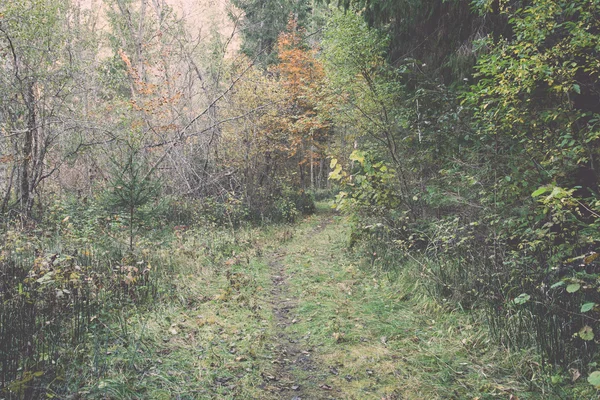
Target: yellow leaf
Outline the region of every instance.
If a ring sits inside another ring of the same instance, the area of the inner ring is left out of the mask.
[[[363,152],[359,150],[354,150],[351,154],[349,158],[353,161],[358,161],[361,165],[364,163],[365,157]]]
[[[585,264],[589,264],[595,260],[600,256],[600,254],[593,252],[592,254],[584,258],[584,262]]]

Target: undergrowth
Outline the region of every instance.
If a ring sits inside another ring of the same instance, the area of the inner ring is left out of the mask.
[[[306,338],[306,345],[330,372],[329,385],[340,390],[340,398],[357,399],[482,399],[505,398],[535,399],[596,398],[597,392],[576,369],[565,369],[544,365],[539,351],[533,346],[514,346],[509,342],[499,342],[489,329],[485,312],[461,306],[440,283],[431,279],[431,269],[436,263],[423,257],[413,259],[371,248],[351,253],[347,251],[352,226],[344,217],[334,216],[332,221],[318,236],[312,233],[323,228],[313,225],[304,227],[304,232],[297,232],[295,236],[307,238],[294,242],[288,249],[289,255],[286,261],[293,276],[292,289],[299,301],[294,329],[298,337]],[[394,268],[383,263],[385,256],[390,263],[394,260]],[[523,323],[522,329],[530,328]]]
[[[238,324],[245,335],[260,334],[266,314],[261,316],[253,293],[266,286],[250,269],[257,268],[262,246],[258,228],[228,224],[219,225],[204,213],[173,203],[154,214],[154,218],[141,220],[136,228],[133,249],[128,245],[129,231],[126,217],[91,199],[68,200],[55,203],[44,221],[35,226],[23,228],[15,224],[6,225],[3,234],[5,240],[0,245],[0,398],[20,399],[82,397],[89,398],[169,398],[176,393],[187,393],[188,398],[196,398],[206,391],[206,380],[186,375],[185,382],[179,381],[184,371],[205,359],[210,361],[196,372],[208,380],[224,355],[206,353],[200,343],[219,343],[224,324]],[[214,312],[220,307],[227,308],[229,315],[226,322]],[[239,307],[239,318],[230,318],[234,307]],[[198,336],[197,347],[188,347],[193,337]],[[258,321],[254,326],[246,321],[251,317]],[[223,348],[224,354],[233,354],[231,348]],[[226,385],[217,384],[223,392],[227,391]],[[222,379],[232,380],[231,373]],[[140,380],[140,374],[149,378]]]
[[[2,249],[2,341],[2,397],[8,399],[62,398],[111,399],[195,399],[199,398],[238,399],[276,399],[278,395],[269,388],[278,368],[273,344],[281,330],[272,312],[272,258],[285,267],[288,300],[296,304],[286,331],[320,371],[295,369],[296,381],[307,389],[303,393],[352,399],[504,399],[508,398],[531,399],[595,398],[596,390],[576,375],[576,370],[545,367],[535,347],[515,347],[509,342],[497,342],[490,333],[484,313],[461,306],[430,276],[433,263],[425,258],[404,260],[394,268],[382,264],[383,257],[394,257],[378,248],[363,254],[357,242],[353,253],[348,251],[351,226],[346,217],[331,214],[321,202],[316,213],[298,225],[223,227],[207,224],[165,226],[171,233],[149,232],[137,240],[135,253],[127,252],[126,233],[119,233],[118,226],[103,226],[110,234],[105,240],[85,241],[86,247],[73,246],[63,239],[84,229],[62,214],[55,216],[63,241],[57,241],[57,232],[48,231],[45,238],[38,231],[27,236],[10,234]],[[124,250],[116,251],[120,238]],[[102,246],[111,242],[110,252]]]

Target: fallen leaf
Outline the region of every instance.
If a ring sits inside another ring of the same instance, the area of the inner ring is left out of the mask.
[[[580,371],[574,368],[573,368],[569,370],[571,374],[572,383],[578,380],[581,375]]]
[[[332,335],[333,337],[336,341],[338,343],[342,342],[344,338],[345,334],[343,333],[338,332],[334,332]]]

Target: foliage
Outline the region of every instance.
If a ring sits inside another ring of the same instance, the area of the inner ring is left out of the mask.
[[[279,64],[272,67],[268,73],[255,69],[249,71],[246,80],[237,86],[231,99],[231,109],[241,113],[242,118],[232,118],[233,122],[224,126],[222,141],[228,169],[236,172],[230,174],[233,184],[214,198],[227,197],[225,201],[218,200],[220,204],[236,199],[247,212],[249,218],[255,221],[293,221],[301,214],[312,210],[312,202],[308,196],[301,194],[308,188],[322,187],[326,185],[326,151],[332,131],[330,121],[321,116],[319,90],[323,77],[323,70],[320,61],[315,57],[316,51],[308,46],[304,37],[305,33],[297,24],[296,20],[290,18],[287,31],[280,34],[277,42]]]
[[[355,150],[345,158],[342,153],[332,162],[330,179],[341,182],[336,206],[353,214],[355,229],[350,242],[372,267],[389,271],[399,268],[398,260],[426,258],[428,266],[423,269],[431,292],[444,302],[450,299],[461,307],[484,308],[493,335],[508,346],[538,346],[548,363],[586,370],[597,355],[595,345],[597,292],[598,190],[596,174],[598,102],[591,94],[598,90],[597,45],[598,6],[592,2],[537,1],[532,3],[503,2],[500,9],[490,9],[495,33],[472,46],[479,59],[474,74],[476,81],[470,88],[442,85],[442,77],[427,71],[417,59],[389,64],[390,50],[377,39],[381,34],[371,29],[354,14],[334,15],[324,36],[324,56],[327,79],[336,98],[333,119],[350,123]],[[385,1],[368,3],[367,18],[394,14],[393,6],[385,11]],[[394,20],[405,29],[413,27],[414,19]],[[509,25],[494,24],[505,19]]]
[[[105,197],[105,201],[111,212],[123,213],[127,222],[129,234],[129,248],[132,252],[134,248],[134,231],[151,217],[153,209],[156,205],[157,200],[161,184],[152,177],[153,170],[141,156],[141,152],[130,143],[126,143],[126,147],[121,159],[114,159],[113,171]]]
[[[475,1],[461,0],[436,1],[432,0],[340,0],[339,3],[348,11],[360,11],[361,15],[370,27],[378,28],[387,33],[391,39],[387,42],[386,56],[392,64],[402,63],[406,59],[414,59],[419,61],[421,70],[428,76],[438,79],[446,84],[459,83],[464,78],[470,76],[472,67],[476,60],[473,45],[474,40],[486,34],[488,30],[496,28],[502,24],[494,14],[480,16],[473,5]]]
[[[71,137],[76,126],[67,128],[63,120],[76,111],[67,106],[74,98],[75,77],[85,62],[75,61],[70,53],[85,42],[74,39],[74,24],[70,24],[72,10],[68,1],[25,0],[5,2],[0,6],[0,46],[3,56],[3,62],[0,71],[0,130],[2,134],[0,141],[0,170],[6,179],[0,187],[2,194],[0,213],[11,211],[20,213],[24,217],[31,216],[36,196],[40,195],[40,185],[56,172],[66,156],[58,145]],[[71,46],[67,45],[72,37]]]
[[[216,21],[200,26],[162,1],[114,0],[82,6],[72,1],[20,0],[0,4],[0,134],[0,234],[0,362],[3,394],[10,398],[61,397],[118,398],[179,396],[173,364],[154,374],[162,348],[174,349],[160,335],[161,330],[180,345],[185,339],[211,348],[212,355],[195,348],[181,359],[199,374],[189,382],[219,382],[218,388],[194,392],[194,396],[236,396],[240,391],[220,384],[242,373],[254,361],[233,361],[229,348],[219,348],[227,321],[197,327],[189,315],[168,324],[154,315],[152,327],[138,314],[166,304],[183,315],[191,307],[216,314],[231,311],[265,337],[270,314],[255,303],[270,282],[267,263],[251,262],[251,253],[259,257],[262,244],[249,237],[256,223],[292,242],[292,223],[316,210],[314,200],[336,195],[335,207],[350,215],[349,246],[365,267],[373,269],[375,282],[343,283],[344,291],[324,286],[326,296],[368,299],[359,311],[391,319],[387,328],[372,320],[384,354],[394,344],[415,350],[424,346],[405,338],[390,309],[399,310],[395,289],[383,290],[378,273],[394,279],[414,278],[405,292],[437,300],[415,303],[451,318],[467,310],[475,321],[486,321],[489,335],[514,355],[536,353],[522,377],[541,391],[561,395],[568,378],[585,384],[582,397],[596,391],[600,308],[600,193],[598,168],[600,128],[600,4],[596,1],[343,0],[320,30],[326,11],[318,1],[233,1],[245,15],[226,29]],[[363,343],[359,331],[330,312],[319,319],[314,335],[329,346]],[[468,371],[448,357],[424,362],[422,368],[461,383],[456,396],[467,395],[462,379]],[[474,345],[458,346],[474,360],[487,344],[479,330]],[[243,386],[259,397],[260,375],[252,370]],[[350,279],[366,279],[364,272],[351,268],[327,273]],[[236,28],[241,27],[243,57],[234,56]],[[153,382],[147,389],[136,381],[138,368]],[[236,327],[236,339],[250,343],[244,328]],[[414,332],[437,328],[424,319]],[[447,328],[471,341],[471,335],[449,324]],[[457,374],[443,376],[447,368],[436,369],[441,360]],[[153,332],[153,346],[145,346],[145,330]],[[479,389],[486,396],[507,395],[488,388]],[[213,368],[227,367],[227,378],[215,375]],[[308,269],[318,284],[329,278]],[[131,322],[140,330],[131,336]],[[269,229],[265,223],[284,223]]]
[[[111,248],[102,247],[103,242],[92,239],[99,233],[76,231],[69,215],[57,207],[56,212],[63,218],[51,225],[45,227],[51,234],[47,238],[32,236],[13,230],[6,232],[6,240],[0,248],[0,272],[4,278],[0,298],[0,317],[2,321],[0,332],[2,359],[0,372],[4,394],[10,398],[40,398],[48,396],[63,396],[71,380],[67,379],[72,363],[82,363],[83,349],[93,350],[87,346],[102,340],[115,309],[147,304],[159,296],[159,278],[168,271],[167,264],[159,262],[147,252],[127,257]],[[98,227],[96,215],[91,220]],[[82,235],[75,240],[75,231]],[[162,265],[158,272],[153,265]]]
[[[538,332],[537,339],[554,363],[565,363],[561,352],[572,358],[570,348],[591,350],[579,330],[588,327],[586,319],[577,316],[581,304],[573,299],[574,286],[568,287],[564,295],[543,285],[551,277],[547,285],[561,277],[568,282],[576,283],[581,273],[593,288],[597,271],[592,258],[598,238],[597,179],[595,160],[598,156],[597,120],[599,110],[597,101],[588,101],[590,91],[597,91],[599,72],[595,59],[598,53],[597,34],[600,9],[596,3],[538,1],[523,7],[508,6],[505,10],[513,30],[514,36],[484,43],[489,52],[479,60],[477,68],[478,82],[466,96],[467,102],[475,107],[482,153],[493,159],[492,169],[497,178],[494,183],[496,220],[507,234],[499,233],[505,242],[510,243],[506,260],[513,272],[520,271],[519,282],[509,279],[505,287],[530,293],[541,285],[548,299],[537,299],[539,305],[533,312],[534,320],[547,313],[564,321],[556,339],[561,345],[557,348],[547,342],[548,331],[543,329]],[[556,303],[562,303],[566,313],[557,309]],[[525,264],[541,265],[533,270]],[[590,301],[596,301],[596,295],[591,295]],[[520,214],[514,213],[516,204]],[[529,200],[531,193],[536,201]]]
[[[306,26],[309,22],[312,10],[316,6],[317,2],[306,0],[297,0],[288,2],[277,0],[232,0],[234,5],[244,12],[241,23],[241,29],[243,40],[241,52],[252,59],[257,59],[266,66],[277,62],[277,43],[279,35],[284,32],[291,16],[300,22],[301,26]]]
[[[280,34],[277,42],[279,63],[274,69],[279,75],[279,80],[286,97],[282,112],[279,116],[279,126],[283,125],[283,129],[287,133],[285,149],[289,157],[295,157],[301,169],[300,184],[302,188],[308,186],[305,182],[303,165],[309,164],[309,173],[310,187],[315,188],[315,166],[323,163],[325,149],[328,144],[331,131],[331,122],[322,115],[326,113],[322,108],[323,103],[320,89],[323,84],[324,76],[323,65],[316,57],[316,49],[307,48],[304,37],[305,31],[299,28],[296,20],[290,18],[286,31]]]

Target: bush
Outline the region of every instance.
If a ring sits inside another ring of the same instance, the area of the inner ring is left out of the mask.
[[[199,214],[207,221],[216,225],[238,227],[247,222],[259,224],[273,222],[294,222],[299,216],[311,214],[316,210],[312,195],[302,190],[298,190],[285,186],[272,195],[262,194],[252,199],[246,199],[229,192],[226,196],[205,198],[201,201]]]
[[[303,215],[309,215],[314,213],[316,208],[315,203],[314,196],[310,193],[303,190],[299,190],[295,191],[291,191],[283,194],[294,203],[296,209]]]
[[[201,217],[207,222],[221,226],[237,227],[250,220],[250,213],[243,200],[229,193],[227,195],[220,197],[210,197],[202,199],[199,212]]]
[[[276,222],[288,222],[290,223],[295,221],[301,213],[298,210],[295,203],[289,198],[281,197],[275,201],[274,205],[274,209],[270,212],[270,219]]]
[[[169,265],[163,260],[150,259],[139,254],[106,251],[98,247],[78,247],[75,252],[66,251],[77,246],[67,243],[48,243],[42,238],[34,236],[29,237],[25,232],[9,232],[9,236],[25,238],[25,240],[7,240],[0,248],[0,345],[0,378],[2,383],[8,383],[7,392],[9,398],[42,398],[51,393],[59,396],[69,383],[64,377],[71,363],[82,362],[78,357],[88,357],[81,350],[90,345],[89,341],[99,338],[113,317],[115,310],[143,305],[151,306],[161,293],[160,282],[169,282],[164,276],[170,273]],[[153,265],[161,265],[158,271]],[[74,347],[80,350],[74,354]]]
[[[315,202],[316,201],[333,200],[339,192],[340,188],[336,186],[328,189],[316,189],[311,191],[311,194]]]

